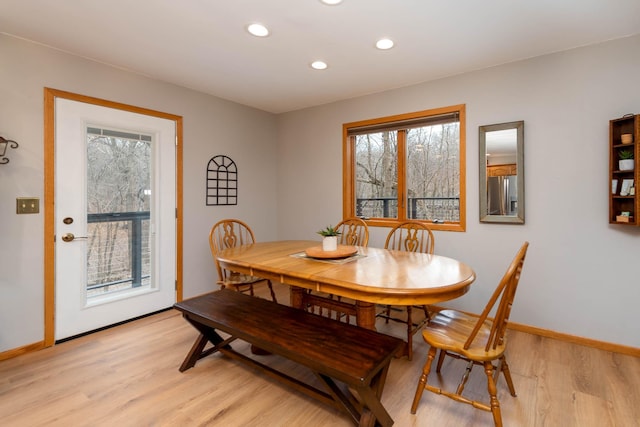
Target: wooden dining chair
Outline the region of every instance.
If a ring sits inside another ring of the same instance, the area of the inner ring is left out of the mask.
[[[444,395],[456,401],[469,404],[476,408],[492,412],[494,421],[496,427],[502,427],[502,420],[496,385],[500,373],[503,373],[511,395],[515,397],[516,393],[505,356],[507,325],[529,243],[525,242],[509,266],[485,308],[479,316],[460,312],[455,310],[442,310],[433,317],[422,332],[425,342],[430,346],[422,374],[419,380],[410,413],[415,414],[420,400],[425,389],[435,393]],[[445,390],[427,383],[432,363],[439,348],[440,354],[436,370],[440,374],[443,360],[447,356],[466,361],[467,367],[455,392]],[[487,385],[489,396],[489,404],[461,396],[472,369],[475,364],[483,366],[487,379]],[[497,302],[497,306],[492,318],[489,316]]]
[[[367,224],[363,219],[356,217],[347,218],[338,223],[335,228],[341,233],[339,236],[339,244],[353,246],[361,246],[366,247],[368,244],[369,236],[369,232]]]
[[[434,250],[435,240],[432,232],[428,226],[422,223],[408,221],[399,224],[392,228],[387,236],[385,244],[386,249],[433,254]],[[429,320],[430,315],[427,305],[413,306],[407,306],[399,307],[387,305],[384,310],[378,313],[377,317],[385,319],[386,324],[389,320],[406,324],[407,336],[407,355],[409,360],[412,360],[413,351],[412,347],[413,335],[425,325]],[[423,311],[425,317],[417,322],[413,316],[413,308],[417,308]]]
[[[307,290],[303,297],[303,305],[308,312],[350,323],[356,319],[355,301],[342,301],[342,298],[331,294],[321,293]],[[367,223],[359,217],[351,217],[343,220],[336,225],[335,229],[339,231],[338,241],[339,245],[360,246],[367,247],[369,238],[369,232]]]
[[[224,219],[219,221],[212,227],[209,237],[210,249],[216,265],[219,280],[216,282],[223,288],[231,288],[244,293],[254,296],[254,286],[262,282],[266,283],[268,287],[273,301],[278,302],[270,280],[227,270],[222,268],[217,259],[216,255],[222,250],[242,245],[254,243],[255,240],[253,232],[247,224],[237,219]]]

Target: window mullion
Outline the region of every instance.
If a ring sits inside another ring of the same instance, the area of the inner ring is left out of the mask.
[[[406,130],[399,130],[397,134],[398,145],[397,160],[397,186],[398,208],[398,219],[403,220],[407,219],[407,201],[406,178],[406,160],[407,156],[406,137],[407,133]]]
[[[355,149],[355,136],[347,136],[345,130],[343,137],[346,142],[343,147],[343,216],[346,218],[357,216],[355,201],[356,170]]]

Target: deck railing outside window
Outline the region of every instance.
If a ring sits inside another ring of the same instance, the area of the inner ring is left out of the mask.
[[[421,220],[439,220],[455,222],[459,221],[460,217],[460,206],[458,197],[419,197],[415,198],[408,198],[408,218]],[[360,198],[356,199],[356,213],[358,217],[375,218],[397,218],[397,198],[393,197],[378,197],[376,198]]]
[[[88,296],[102,295],[109,292],[118,291],[150,285],[150,256],[149,227],[150,211],[143,212],[131,212],[88,214],[87,281],[87,290]]]

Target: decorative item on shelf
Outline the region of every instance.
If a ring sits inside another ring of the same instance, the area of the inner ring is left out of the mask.
[[[631,188],[632,188],[634,184],[634,180],[632,179],[623,179],[621,185],[620,196],[626,196],[630,195]]]
[[[17,142],[12,140],[8,140],[1,136],[0,137],[0,164],[5,164],[9,162],[9,160],[5,155],[8,147],[15,149],[19,146]]]
[[[634,153],[632,149],[623,149],[625,150],[620,150],[618,154],[619,158],[619,171],[628,171],[634,169]]]
[[[617,222],[622,222],[626,223],[631,222],[633,221],[633,217],[630,214],[630,212],[624,211],[615,217]]]
[[[337,251],[337,237],[342,233],[334,227],[330,225],[324,229],[316,232],[323,237],[322,244],[324,251]]]
[[[621,136],[621,140],[622,144],[626,144],[624,145],[631,144],[633,141],[633,135],[630,133],[626,133],[628,134],[622,134]]]

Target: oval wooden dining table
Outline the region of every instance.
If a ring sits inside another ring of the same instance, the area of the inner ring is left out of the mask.
[[[318,246],[320,242],[303,240],[286,240],[250,244],[224,250],[218,253],[217,258],[222,268],[279,282],[291,286],[291,306],[302,309],[305,288],[355,300],[356,325],[375,330],[375,304],[410,305],[432,304],[453,299],[466,293],[475,279],[473,268],[457,260],[442,256],[369,247],[356,247],[357,251],[354,255],[340,259],[319,259],[306,256],[306,250]]]

